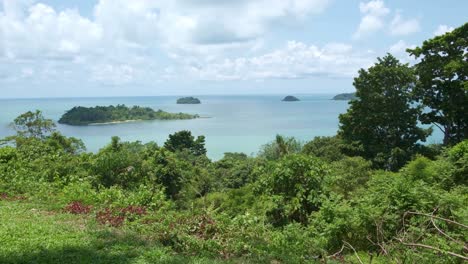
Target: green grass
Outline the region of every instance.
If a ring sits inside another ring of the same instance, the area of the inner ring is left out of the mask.
[[[119,229],[98,225],[91,216],[73,215],[56,211],[45,210],[49,206],[23,201],[0,201],[0,263],[201,263],[219,263],[220,261],[181,256],[172,253],[170,249],[156,244],[123,228]]]

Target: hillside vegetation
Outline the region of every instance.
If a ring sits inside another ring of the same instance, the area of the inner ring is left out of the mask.
[[[413,68],[389,54],[378,59],[372,67],[360,70],[354,81],[358,100],[351,100],[349,110],[339,117],[340,125],[336,136],[315,138],[305,144],[291,137],[277,136],[275,140],[264,145],[255,157],[240,153],[226,153],[221,160],[213,161],[206,157],[205,136],[195,136],[189,131],[180,131],[170,135],[163,144],[120,141],[118,137],[111,138],[109,144],[96,153],[87,153],[81,140],[64,136],[55,130],[55,124],[39,111],[23,113],[11,123],[17,134],[0,141],[0,263],[323,263],[466,263],[468,259],[468,106],[467,73],[468,23],[450,32],[427,41],[408,52],[421,60]],[[443,143],[434,145],[422,145],[433,129],[440,129],[444,135]],[[420,127],[419,123],[432,124],[434,128]]]

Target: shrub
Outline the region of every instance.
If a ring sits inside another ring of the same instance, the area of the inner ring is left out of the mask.
[[[82,203],[78,201],[74,201],[66,206],[64,209],[64,211],[72,214],[88,214],[91,210],[92,206],[87,206]]]

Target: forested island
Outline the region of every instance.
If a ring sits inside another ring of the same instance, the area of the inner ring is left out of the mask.
[[[177,104],[201,104],[201,102],[198,98],[192,97],[182,97],[184,98],[180,98],[177,100]]]
[[[77,126],[82,126],[94,124],[102,124],[134,121],[147,120],[175,120],[194,119],[200,117],[197,115],[182,113],[170,113],[160,110],[154,111],[153,108],[136,106],[130,107],[123,105],[111,106],[106,106],[86,107],[78,106],[69,110],[59,119],[58,123]]]
[[[433,263],[460,264],[468,262],[468,92],[466,88],[467,73],[468,27],[468,22],[452,31],[423,42],[420,46],[407,50],[418,61],[412,66],[389,54],[377,59],[373,65],[359,71],[354,81],[358,100],[350,100],[348,110],[339,116],[339,128],[334,136],[316,137],[306,142],[280,135],[260,148],[257,155],[227,152],[221,160],[210,160],[206,154],[205,137],[186,130],[174,132],[161,142],[124,141],[115,136],[109,139],[108,144],[96,153],[89,153],[80,139],[65,136],[56,129],[55,124],[38,110],[21,114],[10,124],[16,133],[0,141],[0,263],[263,263],[268,264],[323,263],[336,264]],[[103,111],[121,109],[121,113],[104,121],[134,118],[126,107],[118,106]],[[434,129],[439,129],[444,136],[443,142],[424,144]],[[139,118],[153,112],[136,107]],[[90,116],[70,120],[92,120]]]
[[[292,102],[299,101],[301,100],[296,97],[291,95],[289,95],[285,97],[281,100],[285,102]]]
[[[332,100],[355,100],[357,98],[355,93],[341,93],[343,94],[339,94],[333,97]]]

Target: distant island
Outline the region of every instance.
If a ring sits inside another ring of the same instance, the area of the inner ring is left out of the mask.
[[[192,97],[182,97],[184,98],[180,98],[177,100],[177,104],[200,104],[201,102],[198,98]]]
[[[285,97],[282,101],[289,102],[300,101],[297,97],[289,95]]]
[[[151,108],[147,107],[134,106],[130,108],[124,105],[111,106],[82,107],[81,106],[75,107],[69,110],[59,119],[58,123],[77,126],[83,126],[95,124],[102,124],[119,123],[135,121],[150,120],[178,120],[199,118],[199,116],[185,113],[170,113],[160,110],[156,111]]]
[[[357,98],[355,94],[356,93],[341,93],[343,94],[339,94],[333,97],[332,100],[355,100]]]

